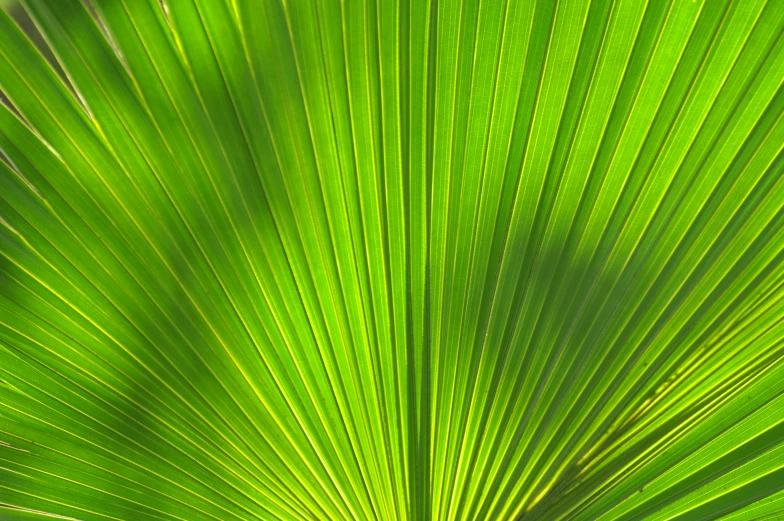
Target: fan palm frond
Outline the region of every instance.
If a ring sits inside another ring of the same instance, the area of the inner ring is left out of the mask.
[[[784,3],[772,0],[26,0],[22,4],[47,44],[43,52],[9,15],[0,11],[0,88],[9,101],[0,113],[0,519],[157,520],[676,520],[784,520]]]

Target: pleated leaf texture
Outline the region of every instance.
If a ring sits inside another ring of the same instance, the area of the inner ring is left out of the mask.
[[[34,44],[8,13],[0,13],[0,87],[8,100],[0,114],[0,520],[276,520],[481,521],[784,520],[784,2],[769,0],[24,0],[24,9],[46,44]]]

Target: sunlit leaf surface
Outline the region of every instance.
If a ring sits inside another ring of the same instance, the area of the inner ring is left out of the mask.
[[[600,521],[781,520],[784,508],[784,1],[765,0],[24,0],[24,8],[48,47],[44,54],[8,14],[0,13],[0,88],[10,102],[0,112],[0,519],[157,520]]]

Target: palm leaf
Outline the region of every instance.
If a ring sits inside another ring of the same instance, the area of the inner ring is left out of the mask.
[[[23,8],[47,43],[42,52],[9,15],[0,12],[0,87],[10,103],[0,107],[0,506],[1,519],[158,520],[332,519],[421,520],[775,520],[784,514],[784,4],[775,0],[391,0],[377,1],[185,0],[25,0]]]

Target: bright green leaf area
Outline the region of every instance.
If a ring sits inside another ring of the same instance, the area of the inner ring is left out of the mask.
[[[60,64],[54,67],[7,14],[0,12],[0,88],[13,108],[0,108],[0,519],[157,520],[599,521],[782,520],[784,511],[784,1],[761,0],[24,0],[23,5]]]

